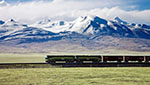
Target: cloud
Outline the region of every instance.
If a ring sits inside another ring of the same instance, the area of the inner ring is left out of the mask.
[[[0,19],[5,20],[9,20],[7,19],[13,18],[22,22],[32,23],[38,20],[43,18],[48,17],[54,20],[73,20],[78,17],[81,16],[91,15],[95,15],[108,19],[112,19],[116,16],[118,16],[125,20],[130,22],[141,23],[145,23],[150,24],[150,10],[145,10],[141,11],[131,10],[130,11],[124,10],[119,7],[120,4],[121,6],[121,2],[118,1],[120,0],[114,0],[115,2],[115,3],[111,0],[81,0],[52,0],[54,1],[47,2],[41,1],[37,1],[22,3],[17,4],[13,5],[6,6],[4,7],[0,7]],[[135,8],[135,6],[131,6],[131,8]],[[130,6],[126,6],[129,7],[130,9]]]
[[[137,10],[131,11],[127,11],[123,10],[118,7],[115,7],[111,8],[106,8],[98,9],[94,9],[89,12],[90,14],[95,15],[108,19],[112,19],[116,16],[118,16],[124,20],[125,20],[131,23],[133,22],[134,23],[143,23],[150,24],[150,16],[149,18],[150,14],[150,10],[138,11]]]

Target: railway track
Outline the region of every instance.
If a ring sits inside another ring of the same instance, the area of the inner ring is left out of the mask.
[[[79,64],[71,64],[59,63],[51,65],[52,64],[44,63],[0,63],[0,69],[4,69],[15,68],[45,68],[60,67],[150,67],[150,63],[103,63],[93,64],[89,63]]]

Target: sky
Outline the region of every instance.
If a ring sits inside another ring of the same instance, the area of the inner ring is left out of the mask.
[[[150,5],[150,0],[66,0],[67,1],[76,1],[85,2],[83,1],[87,2],[86,1],[98,2],[98,3],[102,1],[102,2],[105,1],[105,3],[107,3],[112,2],[113,4],[113,6],[120,6],[120,7],[125,9],[128,10],[132,9],[141,10],[145,10],[150,9],[149,3]],[[21,2],[25,3],[25,2],[40,1],[40,0],[5,0],[9,3],[13,3],[12,4]],[[47,2],[51,2],[54,0],[41,0],[42,1]],[[130,9],[126,9],[127,5]],[[110,7],[112,6],[108,6],[106,7]],[[1,1],[3,0],[0,0]]]
[[[141,23],[150,24],[150,0],[5,0],[5,3],[1,3],[3,1],[1,0],[0,0],[0,20],[8,20],[12,18],[22,22],[31,23],[33,23],[44,18],[49,18],[53,20],[67,20],[67,21],[76,19],[77,17],[91,15],[95,15],[105,19],[111,19],[111,20],[116,16],[117,16],[126,21],[136,23]]]

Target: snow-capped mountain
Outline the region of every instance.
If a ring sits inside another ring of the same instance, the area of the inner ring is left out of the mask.
[[[14,21],[16,20],[11,19],[5,23],[1,25],[0,26],[0,39],[3,40],[12,40],[16,39],[31,40],[26,42],[32,42],[33,39],[33,41],[35,40],[40,41],[40,39],[42,40],[51,38],[52,34],[54,38],[54,34],[55,36],[56,34],[49,31],[44,30],[44,29],[33,27],[28,27],[28,25],[24,24],[19,24],[21,23]]]
[[[132,23],[132,24],[126,22],[122,20],[119,17],[115,17],[114,20],[106,20],[101,18],[97,16],[83,16],[85,17],[80,17],[75,20],[72,22],[59,21],[55,22],[51,22],[45,25],[46,24],[38,26],[48,31],[55,32],[53,33],[66,32],[74,32],[85,35],[99,36],[102,35],[108,35],[120,37],[130,37],[137,38],[135,37],[140,38],[148,38],[149,40],[150,36],[149,37],[150,33],[150,26],[143,24],[136,24]]]
[[[82,16],[73,21],[67,22],[69,21],[53,21],[48,18],[37,22],[35,24],[29,25],[23,24],[13,19],[11,19],[7,21],[0,20],[0,52],[17,52],[21,53],[28,52],[28,53],[35,52],[53,52],[78,52],[76,53],[85,52],[95,52],[99,53],[103,50],[117,49],[121,50],[144,51],[150,51],[150,26],[145,24],[141,24],[129,23],[125,21],[120,19],[119,17],[115,17],[114,20],[108,20],[101,18],[97,16]],[[107,53],[109,52],[107,51],[103,51]],[[10,49],[14,49],[15,50],[10,50]]]
[[[139,38],[150,39],[150,26],[143,24],[136,24],[132,23],[132,24],[126,22],[122,20],[118,17],[114,18],[114,20],[109,20],[103,19],[97,16],[82,16],[71,22],[63,21],[52,21],[49,19],[45,19],[38,22],[30,26],[23,24],[22,24],[18,22],[13,19],[11,19],[8,21],[0,21],[1,25],[0,26],[0,39],[3,40],[25,39],[32,40],[29,42],[31,42],[35,40],[41,41],[39,40],[56,40],[70,37],[70,35],[72,39],[74,37],[79,38],[83,37],[82,38],[92,39],[93,37],[106,36],[120,37],[133,38]]]
[[[118,17],[115,17],[114,20],[115,21],[121,24],[126,24],[128,23],[122,20]]]
[[[50,31],[55,33],[64,32],[69,26],[69,22],[63,21],[52,21],[48,18],[44,18],[43,20],[38,21],[35,23],[29,26],[35,27],[42,28],[45,30]]]

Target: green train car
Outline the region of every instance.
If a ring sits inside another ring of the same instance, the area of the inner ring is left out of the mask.
[[[47,55],[49,56],[45,56],[47,57],[45,58],[47,63],[56,64],[54,63],[60,62],[72,64],[70,63],[74,64],[72,63],[76,63],[80,64],[85,62],[90,63],[97,63],[101,60],[101,56],[90,56],[80,55],[76,56],[75,54],[75,56],[71,55]]]

